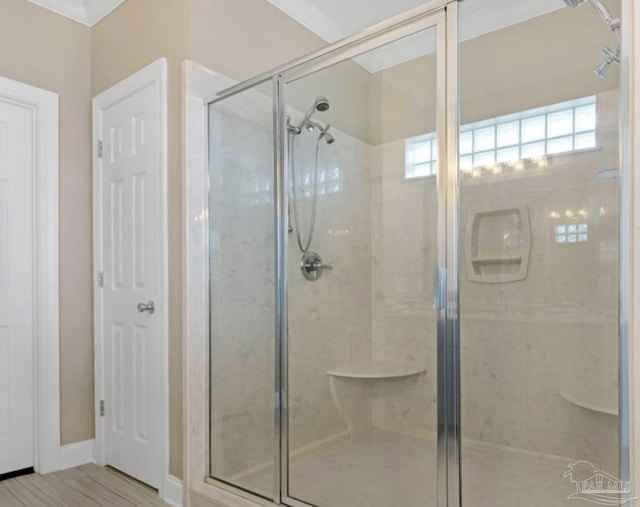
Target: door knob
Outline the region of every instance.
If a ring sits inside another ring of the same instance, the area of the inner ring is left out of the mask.
[[[147,303],[139,303],[137,306],[138,312],[142,313],[147,312],[152,315],[155,311],[155,305],[154,301],[151,300]]]

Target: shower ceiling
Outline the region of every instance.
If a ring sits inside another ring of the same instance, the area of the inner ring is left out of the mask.
[[[26,0],[88,26],[94,25],[126,0]]]
[[[391,3],[387,0],[324,0],[320,2],[313,0],[267,0],[273,5],[304,26],[328,42],[335,42],[379,22],[424,4],[424,0],[395,0]],[[466,8],[466,14],[461,21],[460,33],[464,35],[463,40],[470,39],[566,7],[564,0],[538,0],[527,2],[515,2],[511,0],[485,0],[471,3]],[[435,47],[434,34],[430,33],[421,38],[415,36],[403,43],[395,44],[392,50],[375,52],[356,59],[358,63],[371,72],[376,72],[433,51]]]

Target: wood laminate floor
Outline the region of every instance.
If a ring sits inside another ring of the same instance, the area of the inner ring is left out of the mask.
[[[112,469],[90,464],[67,470],[46,475],[33,474],[0,481],[0,507],[168,507],[168,505],[158,499],[157,491]]]

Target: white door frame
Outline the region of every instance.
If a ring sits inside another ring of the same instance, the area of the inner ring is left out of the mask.
[[[34,237],[35,241],[34,280],[34,413],[34,470],[39,473],[48,473],[60,469],[60,420],[59,313],[58,210],[59,98],[58,94],[5,78],[0,77],[0,97],[30,110],[34,119],[35,159],[34,190]]]
[[[160,136],[157,148],[157,158],[160,162],[159,177],[158,207],[162,210],[159,222],[158,236],[162,245],[159,265],[161,271],[159,293],[157,300],[158,306],[166,309],[160,322],[161,362],[160,366],[162,379],[161,392],[161,415],[160,430],[162,478],[158,496],[165,498],[166,485],[169,480],[169,393],[168,370],[168,218],[167,209],[167,59],[161,58],[95,97],[92,102],[93,112],[93,166],[93,237],[95,280],[94,302],[95,378],[95,393],[96,405],[95,410],[96,432],[95,457],[98,464],[105,465],[105,431],[104,418],[100,416],[99,401],[104,399],[104,383],[102,319],[102,292],[98,287],[98,272],[102,269],[101,160],[98,156],[97,143],[102,137],[101,128],[103,111],[127,98],[141,89],[151,86],[155,87],[160,123]]]

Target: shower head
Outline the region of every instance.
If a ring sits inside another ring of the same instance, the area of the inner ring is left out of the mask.
[[[588,0],[564,0],[565,4],[569,7],[571,8],[575,8],[581,5],[587,1]]]
[[[603,79],[605,78],[611,66],[611,62],[610,61],[606,61],[594,69],[594,73],[599,77]]]
[[[324,112],[328,110],[330,106],[329,102],[327,98],[322,96],[318,96],[315,100],[313,104],[305,114],[302,120],[297,128],[301,130],[308,122],[313,115],[316,110],[320,112]]]
[[[314,108],[321,112],[324,112],[326,111],[331,107],[327,98],[322,96],[318,96],[320,97],[317,97],[314,103]]]
[[[328,124],[324,126],[317,122],[313,122],[313,126],[317,128],[320,132],[318,139],[318,141],[324,138],[324,139],[327,144],[331,144],[335,142],[335,138],[328,132],[332,125]]]
[[[335,138],[330,134],[329,133],[325,133],[323,136],[327,144],[332,144],[335,142]]]

